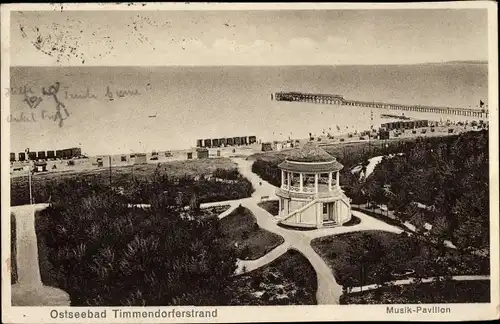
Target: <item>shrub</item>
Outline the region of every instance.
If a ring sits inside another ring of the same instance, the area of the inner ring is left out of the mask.
[[[58,286],[70,294],[72,306],[125,306],[182,305],[225,305],[231,297],[226,288],[235,269],[236,253],[224,240],[217,217],[200,220],[190,220],[180,217],[180,209],[161,196],[151,200],[152,208],[147,210],[129,208],[123,197],[112,192],[77,192],[44,211],[46,215],[37,222],[38,233],[43,236],[49,251],[49,259],[55,270]]]

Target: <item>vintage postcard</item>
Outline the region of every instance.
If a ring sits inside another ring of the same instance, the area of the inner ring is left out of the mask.
[[[447,321],[499,319],[498,97],[497,6],[495,2],[467,2],[384,4],[229,4],[225,3],[15,4],[1,5],[2,259],[2,323],[201,323],[341,321]]]

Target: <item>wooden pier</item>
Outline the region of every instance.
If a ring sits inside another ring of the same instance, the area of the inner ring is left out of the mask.
[[[337,94],[320,94],[296,92],[278,92],[274,94],[274,100],[280,101],[303,102],[319,104],[329,104],[373,108],[408,111],[432,113],[451,115],[457,115],[484,118],[488,118],[488,109],[461,108],[415,105],[398,104],[369,101],[348,100]]]

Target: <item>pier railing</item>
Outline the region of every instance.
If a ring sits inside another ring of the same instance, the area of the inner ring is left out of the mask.
[[[451,107],[445,107],[421,105],[416,105],[400,104],[369,101],[349,100],[338,94],[319,94],[295,92],[278,92],[274,94],[274,99],[278,101],[305,102],[319,104],[332,104],[337,105],[361,107],[385,109],[432,113],[467,116],[473,117],[488,118],[488,109],[461,108]]]

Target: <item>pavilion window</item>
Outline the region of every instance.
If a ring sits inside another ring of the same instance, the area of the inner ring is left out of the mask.
[[[304,174],[303,178],[304,184],[304,191],[314,191],[314,174]]]

